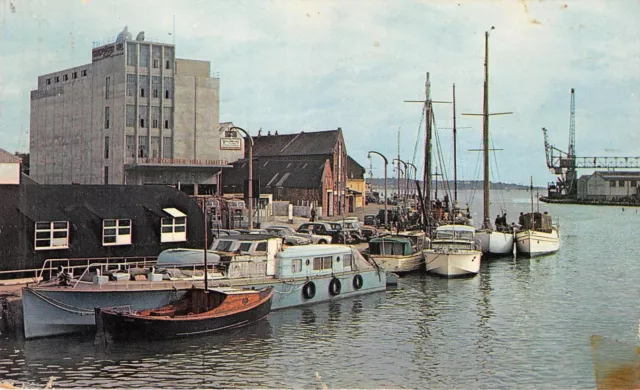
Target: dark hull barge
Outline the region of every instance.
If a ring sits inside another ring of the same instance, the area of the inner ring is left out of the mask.
[[[179,300],[174,303],[155,309],[148,310],[132,311],[130,307],[100,308],[95,309],[98,328],[104,335],[113,340],[139,339],[160,340],[203,334],[207,334],[245,326],[256,322],[266,317],[270,310],[274,291],[271,286],[260,290],[218,289],[205,290],[198,288],[191,289]]]

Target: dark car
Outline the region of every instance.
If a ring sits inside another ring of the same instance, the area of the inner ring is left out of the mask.
[[[364,225],[369,226],[379,226],[379,219],[377,215],[375,214],[368,214],[364,216]]]

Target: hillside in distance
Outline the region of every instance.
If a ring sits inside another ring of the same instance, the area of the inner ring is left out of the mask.
[[[524,185],[511,183],[495,182],[490,182],[490,190],[528,190],[530,185]],[[457,183],[458,190],[474,190],[482,189],[483,185],[483,181],[477,180],[462,180]],[[365,182],[369,184],[371,180],[374,188],[384,188],[384,178],[375,178],[371,179],[367,177]],[[448,187],[453,189],[453,181],[442,182],[438,180],[437,184],[440,189]],[[396,179],[387,178],[387,184],[389,188],[396,188]],[[546,188],[542,187],[534,187],[534,189],[539,191],[543,190],[546,191]],[[400,181],[403,188],[406,186],[405,181],[401,179]],[[437,182],[433,180],[431,188],[435,188]],[[415,186],[415,184],[411,183],[409,184]],[[422,185],[422,181],[418,182]]]

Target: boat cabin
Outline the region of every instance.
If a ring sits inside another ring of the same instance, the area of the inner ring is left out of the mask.
[[[415,242],[410,236],[388,236],[384,237],[373,238],[369,243],[369,255],[377,255],[408,256],[422,250],[424,246],[424,237],[414,236]]]
[[[287,248],[276,255],[277,269],[276,276],[279,278],[302,278],[322,276],[373,268],[354,247],[343,245],[336,245],[316,244],[311,245],[292,247]]]
[[[223,269],[229,278],[263,276],[267,275],[271,276],[275,275],[276,270],[275,265],[275,257],[282,249],[282,242],[281,238],[268,235],[252,234],[243,234],[217,238],[209,248],[220,255],[220,268]]]
[[[436,228],[435,237],[432,243],[432,248],[437,249],[437,248],[460,249],[468,249],[470,250],[475,249],[476,245],[475,234],[475,230],[473,227],[464,225],[446,225]]]
[[[519,223],[522,227],[523,230],[532,230],[544,232],[552,232],[552,221],[551,216],[546,213],[534,212],[536,213],[527,213],[519,216]]]

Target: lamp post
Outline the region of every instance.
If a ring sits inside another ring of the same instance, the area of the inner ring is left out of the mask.
[[[413,174],[414,181],[417,177],[417,168],[414,164],[407,162],[406,164],[413,168],[414,172],[414,176]],[[407,191],[408,193],[408,190]]]
[[[372,153],[377,155],[381,157],[384,161],[385,166],[384,171],[385,194],[385,212],[384,221],[385,227],[388,227],[388,202],[387,197],[388,199],[387,188],[387,169],[388,161],[386,157],[380,153],[375,151],[369,151],[368,154],[368,158],[371,158]]]
[[[248,221],[249,225],[249,229],[253,229],[253,150],[254,142],[251,136],[243,129],[239,127],[234,126],[229,129],[232,130],[237,130],[244,134],[250,141],[249,146],[249,171],[248,188],[249,216]]]
[[[400,159],[397,158],[393,160],[392,163],[396,161],[399,163],[402,163],[404,169],[399,171],[404,174],[403,175],[405,180],[405,187],[406,189],[408,172],[407,169],[407,163]],[[405,208],[406,206],[407,191],[405,190],[404,198],[405,200]],[[401,193],[400,188],[400,184],[398,190],[400,195]],[[398,167],[399,169],[399,164]]]

